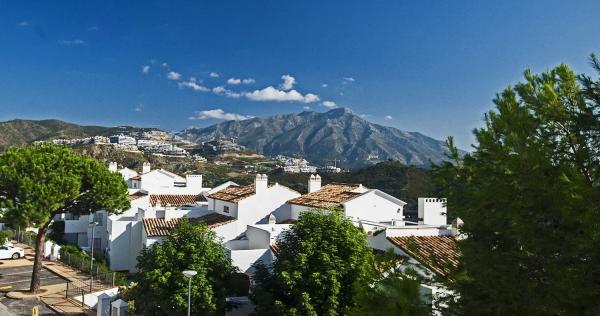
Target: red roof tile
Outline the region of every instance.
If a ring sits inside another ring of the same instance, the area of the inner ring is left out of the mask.
[[[161,237],[168,236],[172,232],[182,218],[177,218],[166,220],[163,218],[147,218],[143,220],[144,228],[148,237]],[[236,220],[235,218],[217,213],[211,213],[200,217],[188,219],[193,223],[198,222],[203,222],[211,229],[230,223]]]
[[[400,248],[413,258],[435,273],[444,276],[448,275],[450,271],[458,266],[460,257],[460,253],[456,239],[451,236],[410,236],[406,237],[388,237],[388,240]]]
[[[176,207],[180,206],[197,204],[195,203],[200,202],[206,201],[206,198],[202,194],[196,195],[172,194],[151,194],[150,197],[150,204],[154,207],[158,205],[163,207],[168,206]]]
[[[323,186],[320,190],[300,196],[300,197],[289,200],[288,203],[298,205],[300,205],[318,208],[328,208],[339,207],[341,203],[351,199],[356,196],[362,194],[362,193],[351,192],[360,186],[357,184],[331,183]]]

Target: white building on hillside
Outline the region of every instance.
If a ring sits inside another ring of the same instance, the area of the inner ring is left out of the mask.
[[[398,199],[382,191],[375,189],[370,189],[360,184],[333,183],[322,186],[320,175],[310,175],[308,185],[308,193],[296,198],[291,199],[287,202],[289,206],[287,215],[278,219],[285,221],[289,220],[296,221],[301,213],[313,209],[332,209],[337,208],[342,210],[346,216],[358,225],[364,227],[367,232],[370,228],[369,223],[373,222],[378,223],[394,223],[401,224],[403,221],[403,212],[406,202]]]

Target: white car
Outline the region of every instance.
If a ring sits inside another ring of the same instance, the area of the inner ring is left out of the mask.
[[[0,246],[0,259],[17,259],[21,258],[25,256],[23,248],[6,245],[2,245],[4,246]]]

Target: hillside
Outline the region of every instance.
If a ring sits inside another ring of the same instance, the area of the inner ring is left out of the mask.
[[[370,155],[377,155],[377,161],[395,160],[407,165],[426,166],[432,161],[437,162],[444,160],[447,149],[445,143],[416,132],[407,132],[395,128],[383,126],[369,122],[344,107],[323,113],[311,112],[304,112],[297,114],[277,115],[264,118],[256,118],[240,121],[229,121],[202,128],[193,128],[182,131],[180,135],[192,141],[202,142],[220,138],[234,138],[240,144],[261,154],[273,156],[279,154],[290,156],[301,156],[316,164],[326,164],[333,160],[338,160],[343,166],[358,167],[371,164]]]
[[[0,122],[0,151],[10,146],[21,146],[26,145],[38,140],[48,140],[60,138],[81,138],[99,135],[100,136],[108,136],[125,131],[137,131],[141,129],[130,127],[112,127],[90,126],[84,126],[53,119],[45,120],[27,120],[17,119],[3,122]]]

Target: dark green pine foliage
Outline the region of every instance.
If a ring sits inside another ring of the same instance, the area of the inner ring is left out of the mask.
[[[485,115],[485,126],[474,131],[477,142],[473,152],[461,159],[454,153],[455,162],[442,164],[434,168],[435,180],[443,187],[450,209],[464,221],[463,232],[469,237],[459,242],[463,255],[459,272],[450,286],[458,294],[446,313],[464,315],[600,315],[600,193],[600,121],[598,116],[600,101],[600,83],[588,76],[577,75],[565,64],[540,74],[525,71],[525,81],[507,88],[494,99],[496,108]],[[600,73],[600,65],[593,55],[592,64]]]
[[[135,301],[136,312],[145,315],[185,315],[187,311],[188,289],[188,279],[183,275],[182,270],[193,270],[199,273],[192,278],[191,291],[191,315],[221,315],[225,313],[226,307],[225,297],[236,290],[231,288],[236,271],[227,255],[224,245],[219,242],[215,232],[211,231],[204,223],[190,223],[185,217],[178,224],[172,234],[165,239],[163,243],[155,244],[150,248],[144,249],[138,258],[138,266],[139,272],[135,278],[136,285],[127,292],[126,296]]]

